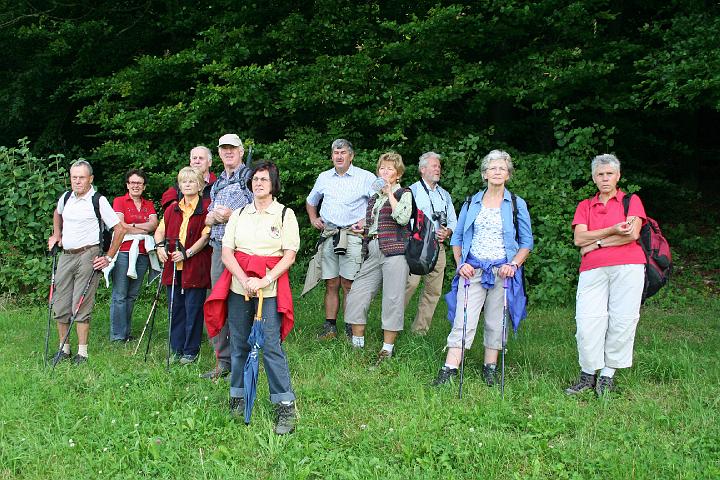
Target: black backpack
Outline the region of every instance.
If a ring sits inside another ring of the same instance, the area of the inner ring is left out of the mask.
[[[671,253],[668,241],[663,235],[657,221],[647,215],[646,222],[641,229],[638,242],[642,248],[646,257],[645,272],[645,282],[641,301],[644,303],[646,299],[654,295],[667,283],[672,272],[673,266]],[[627,194],[623,199],[624,213],[627,218],[630,200],[633,194]]]
[[[414,198],[411,191],[412,205],[410,232],[405,249],[405,256],[409,269],[410,273],[417,275],[425,275],[433,271],[436,265],[438,258],[440,245],[437,239],[434,223],[422,210],[418,209]]]
[[[107,229],[101,217],[99,204],[100,200],[103,196],[97,191],[92,195],[92,202],[96,218],[98,219],[99,233],[99,244],[102,249],[102,253],[106,253],[109,249],[112,241],[112,230]],[[63,208],[65,206],[72,192],[73,191],[69,191],[64,194],[63,201]]]

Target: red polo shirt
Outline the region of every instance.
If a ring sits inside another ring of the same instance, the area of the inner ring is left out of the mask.
[[[124,196],[116,197],[113,202],[113,210],[118,213],[123,214],[124,218],[123,220],[126,224],[130,225],[134,223],[144,223],[149,220],[149,216],[156,213],[153,203],[149,200],[141,198],[141,208],[138,210],[128,192]],[[132,241],[124,241],[121,246],[120,251],[124,252],[129,251]],[[140,242],[139,253],[143,254],[147,253],[144,247],[144,242]]]
[[[608,200],[607,204],[603,204],[599,199],[599,194],[580,202],[576,210],[572,224],[573,228],[581,223],[587,226],[588,231],[597,230],[610,227],[626,220],[622,200],[626,194],[618,189],[616,195]],[[580,268],[580,272],[600,267],[628,264],[646,264],[646,258],[641,246],[636,241],[624,245],[604,247],[592,251],[582,257]],[[638,195],[632,195],[630,202],[627,216],[635,216],[641,218],[644,224],[646,220],[646,213]]]

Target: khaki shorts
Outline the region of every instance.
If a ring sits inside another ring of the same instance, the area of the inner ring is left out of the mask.
[[[80,297],[88,281],[93,275],[93,259],[101,253],[98,246],[77,254],[70,254],[64,253],[59,257],[56,276],[56,289],[54,295],[53,309],[55,320],[61,323],[69,323],[73,311],[79,302]],[[81,323],[89,322],[95,299],[95,295],[102,272],[95,275],[76,318],[76,322]]]
[[[322,279],[325,280],[336,278],[339,276],[351,281],[354,280],[360,269],[362,262],[362,237],[355,235],[347,235],[348,243],[345,255],[338,255],[334,253],[333,240],[331,236],[320,245],[323,250],[322,255]]]

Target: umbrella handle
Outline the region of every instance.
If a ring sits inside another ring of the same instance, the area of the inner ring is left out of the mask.
[[[258,300],[258,304],[257,313],[255,319],[257,321],[263,320],[262,319],[263,297],[263,292],[260,288],[257,292]]]

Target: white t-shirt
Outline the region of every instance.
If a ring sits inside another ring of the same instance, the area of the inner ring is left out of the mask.
[[[78,197],[73,191],[63,206],[65,193],[58,199],[57,210],[62,217],[62,244],[64,249],[75,249],[91,245],[98,245],[100,232],[97,218],[92,203],[92,197],[96,191],[92,185],[90,189],[85,195]],[[121,221],[104,196],[99,199],[100,215],[107,228],[111,229]]]

